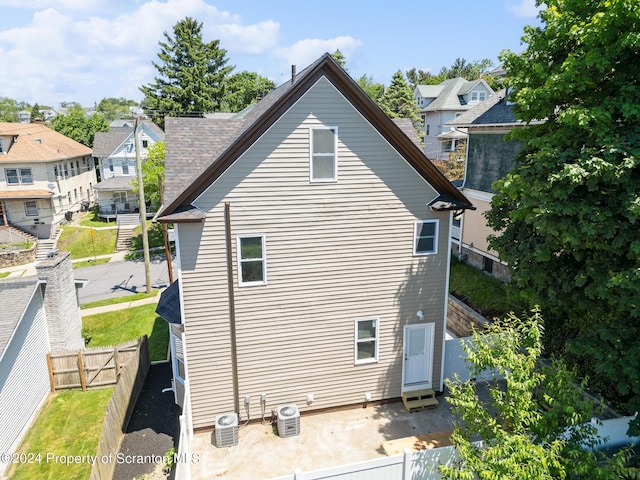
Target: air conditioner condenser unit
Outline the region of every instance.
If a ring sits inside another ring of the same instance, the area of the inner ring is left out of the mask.
[[[299,435],[300,431],[300,414],[296,404],[279,406],[277,409],[277,425],[278,435],[283,438],[292,436]]]
[[[215,446],[220,448],[221,447],[233,446],[238,444],[238,417],[236,413],[227,413],[215,417]]]

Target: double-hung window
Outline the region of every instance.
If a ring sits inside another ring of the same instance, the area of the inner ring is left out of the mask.
[[[9,185],[17,185],[20,183],[18,173],[18,169],[5,169],[5,173],[6,183]]]
[[[20,176],[20,180],[22,184],[32,184],[33,182],[32,173],[31,168],[20,168],[19,170]]]
[[[379,325],[379,320],[376,318],[371,318],[367,319],[355,320],[355,364],[370,363],[378,362]]]
[[[310,182],[332,182],[337,180],[337,127],[315,127],[310,129]]]
[[[34,200],[24,201],[25,208],[25,212],[27,216],[38,216],[38,212],[37,201]]]
[[[437,253],[438,221],[436,220],[424,220],[415,222],[414,231],[414,255],[420,255],[433,254]]]
[[[31,168],[9,168],[5,170],[5,175],[6,181],[8,185],[31,184],[33,183]]]
[[[260,233],[255,235],[241,235],[237,237],[238,276],[240,286],[261,285],[265,285],[267,280],[266,271],[266,259],[265,236]]]

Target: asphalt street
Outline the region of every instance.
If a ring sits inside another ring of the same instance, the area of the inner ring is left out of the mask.
[[[75,270],[74,277],[78,280],[88,280],[87,284],[78,290],[81,304],[116,297],[130,295],[134,293],[146,291],[146,281],[145,268],[143,259],[123,261],[114,261],[107,263]],[[155,289],[163,288],[169,286],[169,278],[166,258],[161,255],[153,255],[150,263],[151,277],[151,286]],[[177,277],[174,270],[174,279]]]

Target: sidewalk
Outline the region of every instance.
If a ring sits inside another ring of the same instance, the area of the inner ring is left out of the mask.
[[[38,261],[30,263],[11,267],[0,268],[0,273],[9,272],[8,276],[2,278],[15,278],[20,277],[35,276],[37,275],[35,267]],[[72,263],[74,263],[99,259],[109,258],[109,262],[120,261],[124,261],[126,255],[131,252],[127,251],[120,251],[113,254],[100,255],[77,259],[72,259]]]
[[[138,306],[156,303],[158,302],[162,293],[164,289],[160,289],[155,296],[138,300],[118,303],[91,308],[81,310],[81,316],[85,316],[120,310]]]

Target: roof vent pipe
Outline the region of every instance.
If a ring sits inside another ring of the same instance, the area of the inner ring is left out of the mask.
[[[296,77],[296,65],[292,65],[291,68],[291,82],[292,84],[295,83]]]

